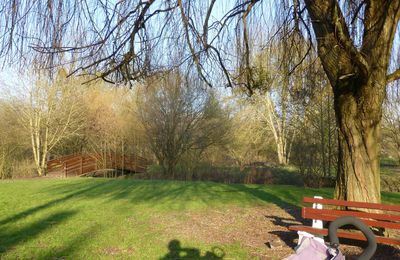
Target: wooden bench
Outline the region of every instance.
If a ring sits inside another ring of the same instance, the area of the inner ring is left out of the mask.
[[[313,203],[314,207],[302,207],[302,217],[306,219],[313,219],[313,223],[317,220],[330,222],[341,216],[351,216],[359,218],[363,223],[370,227],[383,228],[386,230],[392,230],[400,233],[400,206],[396,205],[389,205],[374,203],[368,203],[347,201],[330,199],[305,197],[303,201],[306,203]],[[323,228],[322,223],[319,227],[315,227],[300,225],[289,226],[289,230],[296,231],[301,231],[317,235],[328,236],[328,228]],[[357,232],[341,231],[337,232],[338,237],[357,240],[366,240],[365,236],[361,233]],[[377,243],[392,245],[400,245],[400,237],[392,237],[376,236]],[[325,209],[321,205],[339,206],[350,207],[352,210]],[[358,211],[356,210],[361,208],[366,209],[378,210],[383,213],[370,213]],[[318,207],[314,206],[319,205]]]

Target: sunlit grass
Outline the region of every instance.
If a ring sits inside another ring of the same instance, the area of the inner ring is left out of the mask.
[[[165,213],[189,211],[206,211],[210,209],[238,206],[242,207],[263,206],[273,203],[283,207],[293,205],[300,206],[303,196],[321,195],[325,197],[331,197],[332,189],[307,189],[289,186],[245,185],[232,185],[201,182],[149,181],[101,179],[70,179],[66,180],[44,180],[4,181],[0,182],[0,259],[53,259],[57,258],[76,259],[159,259],[168,253],[167,245],[171,240],[180,238],[169,237],[149,221],[155,214],[161,216]],[[247,258],[247,252],[236,244],[209,245],[201,241],[179,239],[183,247],[198,248],[202,255],[216,245],[224,250],[227,258],[239,259]],[[400,194],[383,193],[384,202],[400,204]]]

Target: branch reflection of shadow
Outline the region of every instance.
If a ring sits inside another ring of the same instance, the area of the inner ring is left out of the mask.
[[[159,259],[160,260],[170,260],[175,259],[179,260],[184,259],[213,259],[217,260],[221,259],[222,260],[225,255],[224,251],[221,248],[215,247],[212,248],[212,251],[207,251],[205,255],[203,256],[200,255],[200,250],[196,248],[187,248],[181,247],[181,244],[179,240],[174,239],[169,242],[168,247],[169,251],[166,255]]]

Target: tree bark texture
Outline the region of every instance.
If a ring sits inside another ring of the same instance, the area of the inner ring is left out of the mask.
[[[380,142],[380,127],[382,115],[382,104],[385,97],[387,82],[396,79],[387,73],[395,31],[400,17],[400,0],[370,1],[366,0],[363,21],[364,29],[361,48],[355,46],[337,0],[304,0],[311,19],[318,46],[318,54],[334,92],[334,103],[338,132],[339,147],[337,181],[335,194],[337,199],[366,202],[380,202],[380,173],[379,164]]]

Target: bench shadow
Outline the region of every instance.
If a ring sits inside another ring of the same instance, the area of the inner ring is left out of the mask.
[[[301,220],[301,216],[297,216],[297,214],[294,214],[295,217],[291,218],[284,218],[272,215],[265,215],[265,218],[269,220],[273,225],[283,227],[287,229],[287,230],[281,231],[283,230],[278,230],[269,232],[269,233],[278,237],[285,243],[288,247],[293,248],[297,246],[297,244],[295,241],[298,237],[297,232],[289,230],[289,226],[293,225],[297,225],[301,224],[302,218]]]
[[[358,259],[358,257],[361,253],[368,245],[367,241],[362,241],[343,238],[339,238],[340,243],[342,252],[344,253],[347,259]],[[377,260],[387,260],[390,255],[390,259],[400,259],[400,246],[395,246],[380,244],[378,244],[377,249],[372,259]],[[303,225],[311,226],[311,220],[307,219],[301,219],[301,213],[298,214],[293,214],[297,217],[295,219],[289,218],[283,218],[271,215],[264,216],[271,221],[275,225],[287,228],[292,225],[299,225],[301,221]],[[286,231],[273,231],[268,233],[278,236],[285,244],[291,248],[295,248],[297,245],[295,242],[298,238],[297,232],[288,230]],[[329,237],[324,237],[325,241],[329,242]]]
[[[162,257],[158,259],[161,260],[181,260],[188,259],[186,260],[199,259],[221,260],[225,257],[225,253],[221,248],[217,247],[212,247],[211,251],[207,251],[203,256],[200,253],[200,249],[196,248],[190,248],[182,247],[180,241],[176,239],[172,239],[168,244],[168,246],[169,252],[165,255]]]
[[[270,234],[276,236],[285,243],[288,247],[293,248],[298,244],[294,241],[298,238],[297,232],[291,231],[288,228],[289,226],[294,225],[306,224],[308,220],[304,220],[301,216],[301,205],[290,202],[296,200],[295,195],[291,194],[287,192],[282,196],[278,196],[264,190],[256,186],[254,187],[243,185],[237,187],[240,191],[248,193],[266,202],[272,203],[276,205],[286,212],[290,217],[285,218],[274,215],[265,215],[265,218],[269,220],[273,225],[285,228],[287,230],[279,230],[267,232]],[[265,241],[266,247],[271,242]]]
[[[347,259],[358,259],[358,257],[362,252],[368,245],[367,241],[354,240],[343,238],[339,238],[340,245],[339,249],[343,252]],[[382,244],[378,244],[376,251],[372,259],[377,260],[396,259],[400,259],[400,246],[394,246]],[[326,236],[325,239],[326,241],[330,241]],[[390,256],[390,258],[387,257]]]
[[[290,215],[290,218],[286,218],[273,215],[264,215],[270,222],[276,226],[287,228],[285,231],[279,230],[269,232],[269,233],[278,237],[290,248],[296,248],[298,236],[296,231],[290,231],[288,228],[293,225],[301,225],[312,226],[312,219],[303,219],[301,215],[301,204],[295,205],[279,197],[264,191],[261,189],[256,187],[254,188],[243,186],[239,190],[247,192],[267,202],[272,202]],[[373,259],[388,259],[389,255],[393,259],[400,259],[400,247],[382,244],[378,244],[376,252]],[[356,259],[363,249],[367,247],[367,242],[355,240],[340,238],[340,244],[345,246],[350,245],[362,248],[356,253],[353,251],[348,251],[345,259]],[[329,242],[329,237],[324,237],[325,241]],[[329,224],[324,223],[325,228],[327,228]],[[291,196],[291,194],[286,194],[286,196]],[[346,254],[346,249],[344,251]]]

